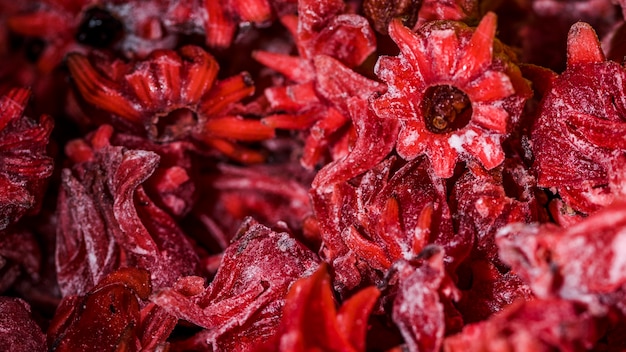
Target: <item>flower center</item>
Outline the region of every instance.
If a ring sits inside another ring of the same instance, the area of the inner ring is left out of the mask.
[[[436,85],[428,88],[422,101],[421,108],[425,123],[427,129],[431,132],[440,134],[458,130],[466,126],[471,119],[472,113],[471,103],[469,97],[462,90],[450,85]]]
[[[151,128],[151,135],[155,140],[163,142],[175,140],[184,136],[190,132],[198,123],[198,117],[195,112],[187,108],[179,108],[159,116],[157,115]]]

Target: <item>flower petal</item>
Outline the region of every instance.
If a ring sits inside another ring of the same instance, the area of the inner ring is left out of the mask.
[[[389,30],[389,35],[398,46],[401,52],[401,53],[414,68],[414,70],[424,75],[426,73],[430,73],[430,58],[425,55],[426,51],[421,44],[419,39],[411,30],[404,26],[399,19],[395,19],[390,23]]]
[[[501,164],[504,160],[504,153],[497,137],[487,136],[481,137],[485,133],[477,131],[480,137],[468,139],[465,145],[465,150],[479,160],[484,167],[489,170]]]
[[[507,74],[497,71],[486,71],[475,80],[471,82],[466,86],[463,89],[472,102],[491,102],[497,100],[501,100],[515,93],[513,86]]]
[[[473,108],[472,122],[480,126],[493,131],[502,133],[506,133],[509,116],[507,112],[503,108],[488,104],[475,104],[471,107]]]
[[[474,32],[465,52],[459,63],[459,69],[455,75],[455,79],[471,79],[479,74],[483,70],[491,64],[493,52],[493,42],[495,35],[497,20],[495,13],[489,12],[483,18]]]
[[[593,28],[588,24],[583,22],[579,22],[572,25],[568,34],[567,47],[567,66],[586,63],[596,63],[605,61],[605,57],[597,36]]]

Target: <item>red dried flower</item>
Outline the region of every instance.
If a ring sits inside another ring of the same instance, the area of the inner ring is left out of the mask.
[[[626,72],[622,66],[614,62],[606,61],[598,40],[593,29],[586,23],[578,23],[571,27],[568,39],[568,68],[553,83],[542,102],[537,120],[532,131],[532,149],[535,156],[534,167],[538,176],[538,186],[555,189],[567,205],[577,211],[584,213],[591,213],[612,202],[617,192],[616,185],[610,182],[614,167],[610,164],[626,151],[626,143],[623,137],[626,133]]]
[[[155,287],[169,286],[180,276],[195,273],[198,259],[191,245],[178,226],[169,215],[155,205],[146,194],[141,185],[156,170],[159,160],[158,154],[146,151],[128,149],[108,145],[112,130],[109,126],[102,126],[91,138],[90,144],[72,143],[68,145],[68,154],[76,156],[79,152],[73,148],[80,148],[86,157],[70,169],[63,169],[62,184],[58,200],[58,218],[56,261],[59,284],[63,295],[84,294],[111,272],[121,267],[131,266],[149,270]]]
[[[373,108],[379,116],[391,119],[399,119],[402,124],[395,149],[404,158],[409,160],[423,154],[428,156],[437,175],[446,178],[451,176],[454,166],[460,155],[464,158],[476,158],[486,169],[491,169],[502,163],[504,156],[500,143],[508,134],[520,115],[524,102],[531,94],[528,83],[522,78],[519,70],[508,58],[501,44],[494,40],[496,25],[496,16],[489,12],[474,31],[459,22],[434,21],[426,24],[413,33],[398,21],[392,21],[389,30],[390,36],[399,45],[401,53],[398,57],[380,57],[375,73],[389,85],[387,93],[373,100]]]
[[[211,349],[215,351],[247,351],[260,344],[268,341],[277,331],[280,321],[287,291],[297,279],[311,274],[319,265],[316,255],[286,233],[276,233],[250,219],[240,230],[239,234],[224,252],[220,266],[215,277],[208,287],[204,288],[204,279],[197,277],[181,278],[174,287],[157,293],[153,301],[178,318],[186,320],[206,329],[186,343],[203,350]]]
[[[500,231],[496,239],[500,252],[500,258],[511,266],[513,271],[523,279],[531,288],[536,296],[544,298],[557,297],[587,303],[594,314],[606,314],[607,302],[601,297],[622,290],[626,282],[626,263],[621,255],[626,239],[626,203],[618,202],[601,210],[576,224],[564,229],[551,224],[541,225],[517,224],[507,226]]]
[[[354,14],[346,13],[346,4],[340,0],[326,0],[322,1],[303,0],[299,2],[299,16],[285,16],[280,20],[290,30],[296,41],[299,57],[260,51],[253,53],[254,58],[263,64],[282,74],[295,84],[284,86],[270,87],[264,91],[273,111],[281,113],[271,115],[263,119],[264,123],[277,128],[308,131],[301,162],[306,168],[312,168],[318,163],[326,158],[326,153],[330,151],[332,159],[337,159],[347,154],[353,133],[344,101],[346,97],[355,96],[365,99],[370,95],[382,89],[381,85],[350,70],[363,63],[375,49],[375,36],[366,19]]]
[[[394,262],[400,259],[409,259],[421,252],[428,243],[437,242],[449,252],[446,261],[451,263],[460,252],[466,252],[469,243],[468,239],[458,238],[453,232],[443,181],[430,177],[428,164],[422,157],[407,163],[390,157],[364,174],[330,188],[319,190],[314,188],[311,192],[315,215],[318,220],[323,242],[319,255],[334,268],[334,287],[341,295],[364,285],[381,284],[385,275]]]
[[[264,159],[260,152],[238,146],[233,142],[238,141],[253,142],[274,137],[273,129],[256,120],[245,119],[228,111],[232,104],[252,94],[255,90],[248,74],[244,73],[219,81],[215,81],[219,68],[214,58],[198,46],[185,46],[176,51],[155,50],[146,60],[127,64],[118,60],[92,63],[84,55],[74,54],[68,57],[68,66],[79,91],[86,101],[111,114],[106,120],[122,130],[146,136],[153,141],[167,142],[177,140],[191,139],[216,149],[234,159],[245,162],[258,162]]]
[[[58,308],[48,330],[48,343],[51,351],[81,351],[88,350],[111,351],[133,351],[162,350],[166,344],[166,340],[176,325],[176,319],[152,304],[144,305],[151,292],[150,275],[147,271],[133,268],[125,268],[111,273],[90,290],[81,295],[65,297]]]
[[[43,115],[38,123],[22,115],[30,93],[25,89],[12,89],[6,95],[0,96],[0,230],[5,229],[24,215],[36,213],[39,209],[39,205],[49,178],[53,169],[53,160],[46,155],[46,149],[53,126],[52,118]]]

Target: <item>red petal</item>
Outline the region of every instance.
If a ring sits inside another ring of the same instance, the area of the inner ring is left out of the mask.
[[[472,36],[472,37],[460,59],[457,72],[455,76],[455,80],[470,80],[478,75],[491,64],[493,52],[493,43],[496,31],[497,17],[493,12],[488,12],[482,19]]]
[[[597,63],[605,61],[605,57],[597,36],[593,28],[588,24],[583,22],[579,22],[572,25],[568,34],[567,47],[567,63],[568,67],[579,64],[590,63]]]

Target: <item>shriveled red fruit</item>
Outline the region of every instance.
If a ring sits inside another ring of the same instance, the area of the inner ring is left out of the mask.
[[[146,301],[151,292],[150,275],[147,271],[133,268],[126,268],[110,273],[100,283],[84,294],[65,297],[57,310],[48,330],[48,342],[51,351],[78,351],[89,350],[110,351],[135,351],[163,349],[167,338],[176,324],[176,319],[157,307],[149,304],[144,306],[141,302]]]
[[[400,120],[401,126],[396,145],[398,154],[409,161],[420,155],[427,155],[437,176],[447,178],[451,177],[457,160],[476,160],[489,170],[503,163],[504,157],[501,143],[517,123],[525,101],[532,94],[529,85],[522,77],[519,68],[514,64],[501,43],[494,39],[496,28],[496,15],[488,12],[475,30],[461,23],[449,21],[434,21],[426,24],[413,33],[397,20],[390,23],[389,34],[401,50],[398,57],[379,57],[376,68],[376,74],[389,85],[388,92],[373,100],[372,105],[377,115],[387,119]]]
[[[151,299],[157,304],[176,317],[188,321],[205,329],[179,347],[218,351],[247,351],[269,340],[278,330],[288,289],[298,279],[312,274],[319,264],[316,255],[287,233],[277,233],[257,223],[250,219],[240,230],[239,234],[224,252],[219,268],[212,282],[205,289],[203,277],[183,277],[170,289],[161,290]]]
[[[7,297],[0,297],[0,350],[4,351],[27,352],[40,352],[47,351],[46,339],[40,328],[31,316],[31,310],[28,304],[19,298]]]
[[[626,72],[622,66],[614,62],[606,61],[599,42],[593,29],[587,24],[579,22],[571,27],[568,39],[568,54],[567,69],[553,82],[551,90],[544,97],[537,120],[532,131],[532,149],[535,156],[534,168],[537,173],[539,186],[555,190],[568,207],[584,214],[589,214],[612,202],[615,197],[615,187],[609,182],[612,161],[625,153],[626,143],[623,137],[626,133]]]
[[[591,349],[596,343],[601,335],[602,325],[586,310],[584,306],[570,301],[559,299],[539,299],[526,302],[519,301],[483,322],[467,325],[461,333],[445,338],[443,350],[447,352],[457,352],[536,351],[545,352],[558,350],[563,351],[582,351]]]
[[[394,157],[390,157],[367,172],[345,182],[339,183],[329,189],[311,189],[311,196],[323,243],[319,254],[333,269],[335,274],[334,281],[335,288],[341,295],[363,285],[381,284],[386,273],[394,262],[400,259],[409,259],[418,254],[429,243],[438,243],[448,251],[446,261],[451,263],[459,252],[465,252],[469,241],[454,235],[445,193],[445,186],[442,180],[430,177],[428,162],[422,157],[406,163]]]
[[[263,160],[263,155],[258,151],[237,145],[236,141],[253,142],[273,138],[274,130],[257,120],[245,118],[229,111],[233,104],[252,94],[255,90],[250,77],[246,72],[221,80],[216,80],[219,68],[215,58],[198,46],[184,46],[177,51],[159,50],[152,52],[147,59],[126,64],[120,60],[92,60],[80,54],[73,54],[68,57],[68,67],[80,94],[86,101],[109,114],[104,122],[112,124],[122,131],[129,132],[160,142],[187,140],[195,141],[206,147],[214,149],[236,160],[244,162],[258,162]]]
[[[544,298],[556,297],[583,302],[589,305],[593,314],[606,314],[607,306],[603,296],[623,290],[626,280],[626,265],[622,253],[626,239],[626,203],[618,202],[601,210],[578,223],[567,228],[560,228],[554,225],[520,224],[509,225],[501,230],[496,238],[502,260],[511,266],[513,271],[523,279],[531,288],[536,296]]]
[[[109,273],[121,267],[132,266],[149,270],[154,286],[158,288],[170,285],[181,276],[195,273],[198,258],[187,238],[169,215],[154,204],[146,194],[141,185],[156,169],[159,161],[158,154],[146,151],[129,149],[109,145],[109,141],[112,131],[110,126],[103,126],[91,137],[90,144],[69,144],[68,154],[77,155],[78,151],[71,149],[83,146],[85,158],[62,172],[62,183],[58,203],[58,218],[56,261],[59,284],[64,295],[83,294],[88,291]]]
[[[323,263],[312,276],[297,280],[291,287],[285,299],[285,305],[280,327],[275,339],[274,346],[268,345],[258,351],[302,352],[315,350],[348,352],[365,351],[365,337],[368,326],[368,318],[381,292],[375,287],[369,287],[360,291],[342,303],[338,311],[331,288],[330,278],[327,272],[327,265]]]
[[[37,122],[23,115],[30,92],[26,89],[14,88],[0,98],[0,230],[5,229],[26,214],[33,214],[37,212],[47,184],[47,179],[51,176],[53,169],[53,161],[47,154],[46,149],[53,126],[53,122],[51,118],[45,115]]]
[[[380,84],[352,71],[354,67],[361,65],[375,49],[376,41],[375,36],[366,19],[358,15],[350,13],[343,0],[327,0],[321,1],[299,0],[299,16],[284,16],[280,20],[295,38],[299,57],[263,51],[253,52],[254,58],[266,66],[280,73],[290,81],[288,85],[267,88],[264,93],[271,107],[270,115],[263,119],[264,123],[277,128],[304,131],[305,144],[301,161],[305,167],[311,168],[320,163],[325,164],[327,159],[334,160],[346,155],[351,146],[354,132],[344,101],[346,97],[357,96],[364,100],[370,95],[384,89]]]

